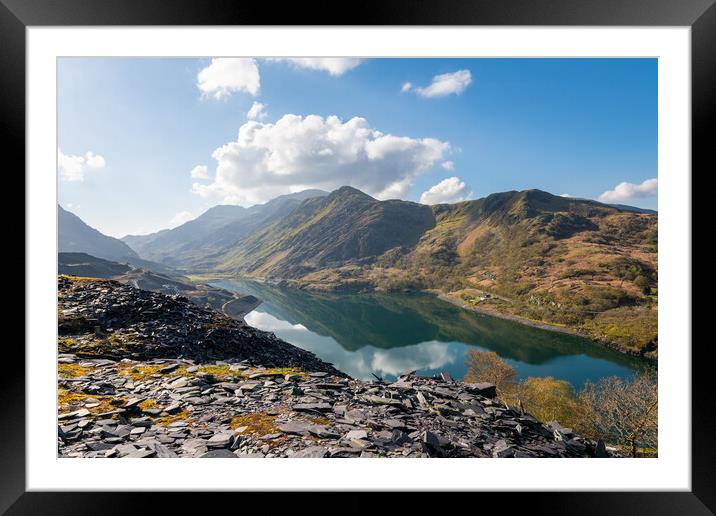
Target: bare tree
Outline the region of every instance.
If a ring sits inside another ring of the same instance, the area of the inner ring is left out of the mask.
[[[487,351],[469,350],[467,363],[468,369],[463,381],[470,383],[481,382],[488,382],[493,384],[497,387],[498,397],[504,400],[510,399],[514,396],[517,386],[517,374],[513,367],[508,364],[503,360],[494,352]]]
[[[644,373],[626,380],[615,377],[605,378],[596,384],[588,383],[579,395],[581,407],[584,411],[582,420],[585,427],[581,432],[607,439],[630,448],[631,457],[636,457],[638,447],[658,448],[658,392],[656,379],[653,374]]]

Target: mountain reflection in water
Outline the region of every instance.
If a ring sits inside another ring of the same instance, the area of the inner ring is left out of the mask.
[[[469,349],[493,350],[514,367],[521,378],[529,376],[551,376],[569,381],[578,389],[588,380],[596,381],[605,376],[625,377],[646,366],[641,360],[621,354],[582,338],[543,330],[462,309],[429,294],[415,293],[374,293],[352,294],[318,293],[272,286],[262,283],[240,280],[221,280],[211,284],[260,298],[264,302],[245,318],[250,325],[268,331],[297,346],[309,350],[354,377],[364,379],[372,378],[371,373],[390,379],[406,371],[417,370],[419,374],[435,374],[446,370],[455,378],[462,378],[467,371],[466,354]]]

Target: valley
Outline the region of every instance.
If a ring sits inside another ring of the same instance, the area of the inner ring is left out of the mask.
[[[178,289],[171,278],[179,278],[184,290],[219,307],[231,299],[226,292],[206,292],[206,284],[216,280],[243,278],[309,291],[338,292],[433,292],[444,300],[467,309],[597,341],[622,352],[655,360],[658,354],[657,214],[645,210],[559,196],[538,190],[502,192],[476,200],[430,206],[401,200],[380,201],[347,185],[332,192],[311,190],[283,196],[250,208],[219,206],[176,228],[142,236],[128,236],[113,242],[111,252],[103,250],[104,255],[123,259],[146,272],[123,272],[124,279],[146,288]],[[197,290],[185,286],[191,283],[204,285]]]

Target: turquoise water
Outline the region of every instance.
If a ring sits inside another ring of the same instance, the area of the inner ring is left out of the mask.
[[[569,381],[578,389],[588,380],[596,381],[605,376],[627,377],[645,366],[644,362],[578,337],[539,329],[461,309],[430,294],[379,293],[357,294],[316,293],[241,280],[221,280],[211,284],[234,291],[253,295],[262,300],[262,304],[245,318],[250,325],[268,331],[297,346],[309,350],[355,378],[370,379],[373,374],[391,380],[404,372],[415,370],[420,374],[433,375],[447,370],[453,378],[460,379],[467,373],[466,354],[470,349],[493,350],[515,368],[520,378],[531,376],[551,376]]]

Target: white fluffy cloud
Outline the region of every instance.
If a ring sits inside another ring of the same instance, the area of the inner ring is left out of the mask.
[[[241,126],[237,139],[215,150],[212,155],[217,162],[216,175],[212,184],[193,183],[192,190],[200,196],[246,206],[266,201],[276,196],[309,188],[332,190],[344,185],[353,186],[381,199],[404,197],[416,176],[431,169],[435,164],[442,161],[450,149],[449,143],[432,138],[415,138],[385,134],[371,127],[366,119],[356,117],[344,122],[334,115],[326,118],[315,115],[302,116],[286,114],[274,124],[251,121]]]
[[[248,120],[261,120],[266,118],[267,114],[265,110],[266,105],[258,101],[254,101],[251,107],[247,113],[246,116]]]
[[[297,67],[306,69],[326,71],[333,76],[338,76],[348,71],[357,67],[364,60],[359,58],[277,58],[271,60],[278,61],[283,61],[288,62]]]
[[[182,211],[175,214],[172,218],[170,222],[171,227],[176,227],[181,225],[195,218],[193,214],[187,211]]]
[[[191,178],[200,179],[209,179],[208,167],[204,165],[196,165],[190,172]]]
[[[406,82],[402,85],[401,90],[401,92],[405,93],[411,90],[413,85],[412,84],[411,82]]]
[[[104,168],[106,164],[104,157],[97,155],[90,151],[86,152],[83,156],[73,155],[65,155],[58,147],[58,169],[61,179],[65,181],[83,181],[87,169],[97,169]]]
[[[472,76],[469,70],[465,69],[454,72],[442,74],[434,76],[430,85],[423,87],[413,87],[411,83],[404,83],[402,90],[403,92],[411,90],[415,91],[419,95],[425,97],[440,97],[452,94],[458,95],[463,92],[472,81]]]
[[[656,196],[658,192],[658,182],[657,178],[652,178],[644,181],[640,184],[636,184],[627,182],[620,182],[613,190],[609,190],[601,194],[597,200],[608,203],[619,203],[628,202],[637,199]]]
[[[448,171],[454,171],[455,167],[454,163],[455,162],[447,160],[449,161],[446,161],[441,164],[441,168]]]
[[[469,194],[466,184],[457,177],[451,177],[443,180],[426,191],[421,194],[420,203],[429,205],[447,203],[452,203],[465,200]]]
[[[104,168],[106,164],[104,157],[100,155],[95,155],[90,151],[85,154],[85,159],[86,165],[90,168],[96,169],[100,168]]]
[[[202,91],[202,95],[219,99],[228,97],[235,92],[244,92],[256,97],[260,91],[260,75],[256,61],[252,58],[213,58],[210,64],[199,72],[197,76],[197,87]]]

